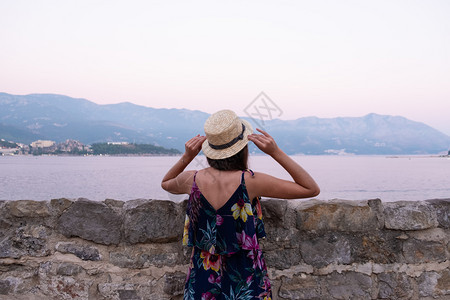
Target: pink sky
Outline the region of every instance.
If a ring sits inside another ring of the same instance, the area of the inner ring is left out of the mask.
[[[450,1],[438,1],[231,1],[216,3],[209,1],[16,1],[0,1],[0,34],[2,43],[0,49],[0,91],[13,94],[56,93],[90,100],[100,104],[115,103],[126,101],[157,108],[184,108],[201,110],[210,113],[223,108],[230,108],[243,116],[245,107],[263,90],[283,110],[282,119],[293,119],[306,116],[330,117],[345,116],[360,116],[370,113],[401,115],[413,120],[423,122],[450,135],[450,22]]]

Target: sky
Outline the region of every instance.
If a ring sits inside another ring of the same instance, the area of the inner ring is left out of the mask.
[[[450,136],[450,1],[426,0],[326,1],[322,0],[272,1],[157,1],[39,0],[1,0],[0,5],[0,92],[21,95],[36,93],[52,93],[87,99],[99,104],[112,104],[126,101],[155,108],[184,108],[212,113],[225,107],[242,116],[253,114],[249,110],[263,107],[259,93],[264,92],[273,108],[271,118],[292,119],[309,116],[325,118],[342,117],[358,117],[371,113],[403,116],[415,121],[423,122]]]

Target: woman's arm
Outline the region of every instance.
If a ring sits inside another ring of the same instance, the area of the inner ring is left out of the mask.
[[[183,172],[187,166],[196,156],[200,152],[202,144],[206,137],[204,136],[197,135],[185,143],[185,153],[181,157],[175,164],[166,174],[163,178],[161,183],[161,187],[165,190],[171,193],[178,194],[189,193],[190,191],[191,184],[194,171],[189,171]]]
[[[298,198],[305,198],[317,196],[320,192],[320,188],[311,176],[297,163],[280,149],[272,137],[265,131],[257,129],[263,135],[255,134],[249,135],[249,140],[253,142],[260,150],[274,158],[291,176],[294,182],[281,179],[262,173],[255,173],[255,177],[247,182],[250,183],[249,190],[257,196],[291,199]],[[252,197],[254,195],[248,195]]]

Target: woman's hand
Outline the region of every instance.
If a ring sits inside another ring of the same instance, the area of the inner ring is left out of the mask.
[[[272,156],[279,150],[278,146],[272,136],[271,136],[266,132],[258,128],[256,130],[262,133],[262,135],[260,134],[252,134],[248,136],[248,139],[254,143],[260,150],[269,155]]]
[[[262,173],[255,172],[255,176],[245,182],[250,194],[251,192],[250,199],[254,196],[261,196],[265,197],[290,199],[301,198],[307,198],[317,196],[320,192],[320,188],[311,176],[295,161],[281,150],[277,145],[273,138],[265,131],[258,129],[262,134],[252,134],[248,136],[248,139],[254,143],[260,150],[269,155],[274,159],[291,175],[293,182],[288,180],[281,179]]]
[[[189,193],[192,184],[193,172],[191,171],[183,171],[187,166],[196,156],[200,151],[202,147],[202,143],[206,140],[206,137],[204,136],[197,135],[185,143],[185,153],[181,157],[179,161],[168,171],[162,180],[161,186],[165,190],[172,193],[176,194],[185,193]]]
[[[186,158],[191,160],[195,158],[197,154],[201,151],[203,142],[206,140],[206,136],[197,135],[185,143],[185,155],[188,157]]]

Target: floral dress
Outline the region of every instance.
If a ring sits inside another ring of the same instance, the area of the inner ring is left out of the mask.
[[[216,211],[199,190],[194,178],[187,209],[183,239],[183,245],[192,246],[193,248],[188,275],[185,283],[184,300],[199,299],[203,300],[260,299],[271,300],[271,287],[264,258],[258,242],[258,238],[264,238],[265,234],[259,198],[255,198],[252,205],[249,199],[244,178],[245,170],[242,174],[241,183],[229,200]]]

